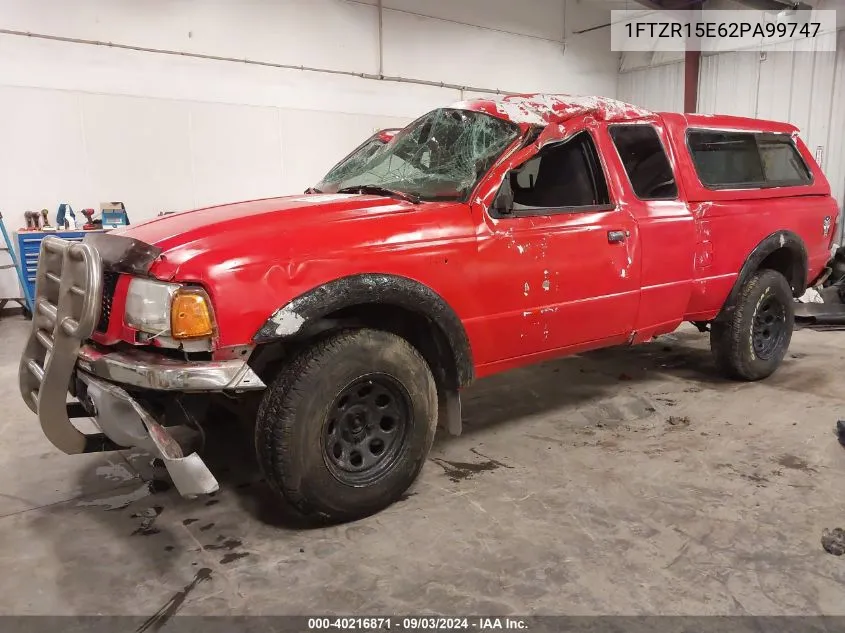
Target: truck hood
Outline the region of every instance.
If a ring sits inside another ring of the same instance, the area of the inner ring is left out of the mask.
[[[211,207],[165,215],[112,232],[111,235],[123,236],[155,247],[161,254],[152,272],[156,277],[171,276],[182,263],[213,252],[215,259],[222,260],[258,250],[267,252],[267,239],[277,243],[276,255],[279,260],[291,254],[295,241],[284,237],[319,234],[334,226],[379,219],[384,216],[414,212],[419,206],[401,200],[379,196],[352,194],[305,194],[296,196],[263,199]]]
[[[413,210],[415,205],[391,198],[353,194],[307,194],[303,195],[263,199],[209,207],[165,215],[113,232],[154,245],[166,252],[176,247],[225,232],[249,230],[257,237],[274,230],[288,230],[301,227],[305,223],[321,225],[360,217]]]

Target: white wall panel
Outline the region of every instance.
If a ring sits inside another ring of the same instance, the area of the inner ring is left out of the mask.
[[[478,28],[401,12],[386,11],[384,17],[385,75],[409,76],[435,81],[521,92],[558,92],[615,95],[618,57],[606,54],[610,45],[602,34],[585,34],[568,38],[565,47],[557,42]]]
[[[377,21],[375,6],[338,0],[159,0],[144,2],[133,0],[75,0],[71,3],[57,3],[53,0],[0,0],[2,28],[90,40],[107,41],[144,47],[312,66],[371,73],[377,71]]]
[[[384,0],[383,5],[388,12],[392,9],[421,14],[445,20],[450,20],[508,32],[559,41],[563,38],[564,14],[564,3],[560,0],[522,0],[518,2],[491,2],[491,0],[428,0],[423,3],[418,0]],[[586,10],[595,13],[594,7],[587,5]],[[575,0],[569,0],[566,4],[576,5]],[[567,30],[572,30],[570,23]]]
[[[223,203],[236,199],[255,199],[277,195],[286,175],[282,162],[282,142],[279,109],[204,103],[190,104],[190,145],[192,200],[191,206],[203,206]]]
[[[180,209],[193,207],[192,173],[190,147],[190,113],[188,104],[178,102],[105,95],[82,95],[82,112],[90,186],[98,194],[98,198],[83,205],[97,208],[98,202],[111,200],[132,201],[137,209],[143,209],[145,218],[154,215],[163,208]]]
[[[684,61],[685,53],[677,51],[657,52],[651,52],[632,51],[621,54],[620,72],[624,73],[631,70],[655,67],[666,64],[681,63]]]
[[[813,80],[809,97],[809,118],[805,141],[814,149],[819,145],[824,146],[822,168],[827,169],[828,145],[831,139],[831,121],[838,116],[842,118],[845,114],[833,108],[833,93],[836,80],[836,65],[837,53],[818,53],[814,57]]]
[[[719,113],[740,116],[754,116],[757,99],[756,91],[758,67],[755,53],[740,53],[733,52],[716,55],[702,56],[701,60],[698,102],[698,111],[706,113]]]
[[[620,99],[655,111],[665,111],[674,112],[683,110],[684,92],[684,64],[674,63],[650,68],[641,68],[620,74],[618,88],[618,95]]]
[[[0,85],[35,87],[69,91],[126,95],[185,101],[196,101],[315,110],[407,116],[413,116],[459,97],[459,91],[431,86],[372,81],[350,76],[323,74],[193,58],[161,55],[97,46],[89,46],[16,37],[0,36]]]
[[[7,230],[11,232],[23,225],[23,211],[49,208],[52,218],[59,202],[90,199],[93,193],[89,185],[84,137],[80,117],[79,95],[61,92],[47,99],[41,91],[0,86],[0,137],[2,144],[0,155],[0,207]],[[20,296],[14,270],[0,271],[0,296]],[[8,263],[8,258],[3,254],[2,263]]]
[[[83,129],[79,95],[68,93],[45,94],[41,91],[0,86],[0,134],[3,149],[0,153],[0,207],[8,228],[16,229],[23,218],[23,211],[40,209],[62,201],[85,198],[92,194],[89,184],[86,144]]]

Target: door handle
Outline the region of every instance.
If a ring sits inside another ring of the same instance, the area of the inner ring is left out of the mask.
[[[608,243],[620,243],[624,241],[630,235],[629,231],[617,230],[611,230],[607,232]]]

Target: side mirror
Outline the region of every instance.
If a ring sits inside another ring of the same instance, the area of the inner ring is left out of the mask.
[[[505,216],[513,215],[514,195],[510,180],[511,173],[508,172],[493,202],[492,208],[496,215],[500,217]]]

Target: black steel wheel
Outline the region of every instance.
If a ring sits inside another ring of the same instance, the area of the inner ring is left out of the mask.
[[[777,351],[785,334],[786,315],[784,306],[774,294],[767,294],[758,305],[753,316],[752,335],[752,344],[757,357],[764,360],[770,359]]]
[[[405,339],[381,330],[359,329],[343,331],[326,336],[291,358],[263,395],[256,422],[256,448],[259,464],[271,488],[302,513],[320,515],[334,521],[352,520],[377,512],[397,500],[415,480],[423,466],[434,437],[438,413],[436,386],[429,366],[419,352]]]
[[[353,486],[368,485],[390,470],[401,451],[402,445],[413,422],[411,401],[406,389],[393,377],[385,374],[375,373],[357,379],[340,391],[329,408],[323,428],[322,440],[326,465],[334,476],[342,483]]]
[[[711,325],[711,349],[718,368],[727,377],[748,381],[759,380],[772,374],[780,365],[789,347],[794,326],[794,304],[791,287],[784,276],[777,271],[766,269],[755,272],[743,285],[735,305],[724,311]]]

